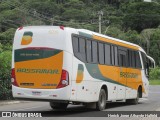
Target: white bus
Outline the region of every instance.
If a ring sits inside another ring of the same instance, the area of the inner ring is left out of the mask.
[[[139,99],[140,98],[148,96],[149,85],[148,78],[148,69],[147,56],[144,50],[140,46],[127,42],[90,31],[82,29],[77,29],[59,26],[29,26],[27,27],[22,27],[18,28],[15,34],[13,46],[12,69],[12,87],[13,97],[17,99],[43,101],[50,101],[50,106],[54,109],[66,109],[68,104],[78,104],[80,103],[93,106],[98,110],[104,110],[106,106],[106,101],[114,102],[117,101],[125,101],[129,103],[137,104]]]

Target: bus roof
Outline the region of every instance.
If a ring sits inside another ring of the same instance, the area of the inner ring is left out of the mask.
[[[100,34],[89,30],[83,29],[78,29],[78,31],[79,31],[93,35],[104,38],[105,39],[113,40],[118,42],[122,43],[133,46],[139,48],[137,49],[145,53],[146,55],[146,53],[143,48],[136,44],[122,40],[116,38],[110,37],[106,35]],[[104,39],[104,41],[105,41],[105,40]],[[106,40],[106,42],[107,42],[107,41]]]
[[[57,28],[61,29],[68,30],[74,31],[72,30],[77,30],[77,32],[81,32],[92,35],[98,37],[100,37],[104,40],[102,41],[108,42],[105,40],[108,40],[106,39],[114,41],[124,44],[129,45],[135,47],[139,50],[145,53],[145,54],[147,53],[143,50],[144,49],[140,47],[140,46],[133,43],[132,43],[122,40],[116,38],[110,37],[106,35],[100,34],[89,30],[83,29],[77,29],[68,27],[58,26],[28,26],[24,27],[21,27],[16,30],[23,29],[27,29],[25,30],[32,29],[41,29],[39,28],[44,29],[50,29],[54,28],[59,29]]]

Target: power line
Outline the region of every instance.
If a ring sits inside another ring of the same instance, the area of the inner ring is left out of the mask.
[[[2,23],[4,23],[15,27],[19,27],[18,26],[12,23],[10,23],[6,21],[2,21]]]
[[[87,25],[91,26],[95,24],[96,23],[92,23],[91,20],[82,20],[78,21],[80,20],[74,20],[79,22],[78,23],[73,21],[66,21],[66,19],[64,20],[57,20],[53,18],[48,17],[42,14],[36,10],[34,9],[30,9],[30,10],[26,8],[20,4],[18,7],[18,5],[14,5],[10,3],[7,1],[5,1],[6,4],[10,6],[15,7],[15,9],[16,9],[21,12],[32,16],[33,17],[39,20],[42,20],[48,22],[53,23],[57,22],[55,23],[58,24],[62,23],[68,25],[66,24],[78,25],[82,26],[80,25]],[[48,16],[52,16],[52,15],[47,13]],[[82,23],[79,23],[80,22]]]
[[[37,19],[42,19],[49,22],[51,21],[47,19],[50,19],[48,18],[47,18],[44,16],[38,13],[37,11],[33,10],[32,11],[27,9],[24,7],[10,4],[9,2],[8,4],[6,0],[6,4],[13,7],[16,7],[16,9],[26,14],[31,15],[34,17],[39,18]],[[40,15],[42,16],[39,16]]]
[[[26,13],[29,15],[32,15],[34,17],[45,20],[45,21],[52,22],[51,18],[47,17],[42,14],[41,15],[38,11],[37,13],[37,10],[29,10],[22,6],[21,7],[16,5],[13,5],[9,3],[5,3],[13,7],[17,7],[15,8],[24,13]],[[56,19],[53,20],[57,22],[62,22],[66,24],[69,24],[70,21],[54,20]],[[72,24],[80,25],[84,25],[87,23],[78,23],[72,22]],[[90,24],[92,24],[91,22]]]

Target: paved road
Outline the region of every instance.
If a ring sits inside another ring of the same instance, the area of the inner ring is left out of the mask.
[[[50,107],[48,102],[27,102],[23,103],[20,103],[16,104],[6,105],[0,106],[0,111],[44,111],[42,112],[50,116],[83,116],[87,116],[98,113],[97,111],[91,110],[86,110],[86,108],[84,106],[80,105],[72,106],[74,105],[69,105],[67,111],[73,111],[71,112],[67,112],[67,113],[62,111],[62,112],[53,111]],[[150,90],[148,99],[142,99],[138,105],[128,105],[122,102],[116,103],[107,103],[107,107],[105,111],[160,111],[160,86],[150,86]],[[77,112],[72,112],[75,111]]]

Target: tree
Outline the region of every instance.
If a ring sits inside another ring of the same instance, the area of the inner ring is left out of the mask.
[[[0,43],[5,45],[8,44],[12,44],[13,38],[14,38],[15,30],[17,29],[11,28],[6,31],[0,34]]]
[[[139,2],[134,2],[136,3],[123,4],[122,6],[122,10],[125,14],[124,19],[123,18],[124,23],[123,26],[125,30],[131,29],[140,32],[144,29],[149,28],[154,28],[158,27],[158,26],[160,23],[160,5],[158,4],[153,3]]]
[[[11,70],[11,53],[13,52],[9,51],[4,51],[0,53],[0,100],[3,99],[12,99],[11,84],[10,80]]]
[[[150,46],[151,37],[154,31],[154,29],[144,29],[141,33],[141,35],[143,39],[146,43],[147,47],[146,45],[147,54],[149,54]]]
[[[130,30],[126,32],[125,35],[125,39],[123,40],[129,41],[129,42],[137,44],[141,46],[142,44],[141,36],[139,35],[137,31],[133,30]]]
[[[118,28],[113,26],[114,27],[109,27],[107,31],[106,30],[106,35],[116,38],[119,38],[120,35],[124,33],[125,32],[121,31],[122,30]]]
[[[63,19],[68,19],[66,20],[71,19],[76,19],[80,21],[82,20],[82,21],[86,19],[87,19],[87,14],[86,16],[85,11],[76,9],[67,9],[63,14],[62,13]]]
[[[150,45],[151,46],[150,49],[150,54],[149,55],[153,57],[156,62],[156,65],[160,66],[160,28],[157,28],[157,30],[156,28],[151,36]]]

